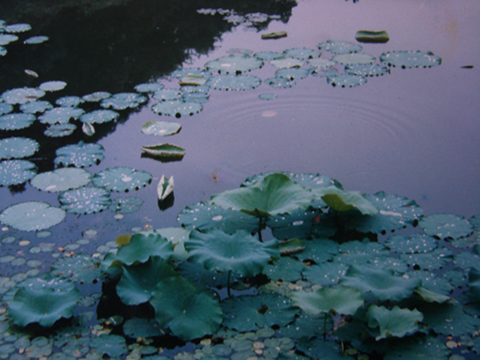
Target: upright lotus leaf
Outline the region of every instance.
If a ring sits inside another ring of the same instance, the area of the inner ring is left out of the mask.
[[[35,88],[29,88],[26,87],[22,88],[18,88],[5,91],[1,96],[6,103],[14,105],[15,104],[22,104],[33,101],[37,100],[45,95],[45,91]]]
[[[327,287],[319,289],[314,292],[310,292],[300,291],[292,293],[291,297],[293,305],[300,307],[303,310],[310,314],[331,313],[345,315],[353,315],[359,307],[363,306],[364,300],[360,292],[356,289],[344,286],[340,286],[338,287]]]
[[[389,41],[389,36],[388,34],[385,30],[379,31],[363,30],[359,30],[358,32],[357,30],[355,37],[357,41],[365,43],[385,43]]]
[[[82,131],[85,135],[89,136],[93,136],[95,133],[95,129],[93,125],[92,124],[84,123],[82,125]]]
[[[53,125],[54,124],[64,124],[69,123],[70,119],[77,119],[85,112],[82,108],[66,107],[58,107],[45,111],[40,117],[39,115],[39,120],[41,123]]]
[[[241,56],[231,54],[233,55],[222,57],[215,60],[210,61],[205,64],[205,68],[219,73],[220,74],[238,74],[256,69],[261,68],[264,64],[262,60],[245,54]]]
[[[388,65],[388,66],[405,68],[422,67],[427,68],[439,65],[441,64],[441,58],[435,55],[431,52],[415,51],[392,51],[390,52],[384,53],[380,56],[380,60]]]
[[[15,158],[17,159],[32,156],[39,148],[38,142],[32,139],[21,137],[11,137],[0,140],[0,159],[11,159]]]
[[[151,183],[152,175],[146,171],[133,169],[128,167],[115,167],[111,168],[108,168],[95,174],[92,181],[95,186],[104,187],[110,191],[125,192],[137,190]]]
[[[51,192],[59,192],[82,187],[89,183],[91,179],[91,174],[85,170],[77,168],[61,168],[55,170],[38,174],[31,181],[31,185],[40,190]]]
[[[163,175],[162,176],[157,187],[157,194],[160,201],[162,201],[166,199],[170,194],[172,194],[174,187],[174,180],[173,176],[168,179]]]
[[[261,84],[261,79],[255,76],[249,75],[219,75],[210,78],[206,84],[214,89],[219,90],[232,90],[230,91],[248,90],[253,89],[257,87]]]
[[[76,129],[76,125],[68,123],[66,124],[55,124],[50,126],[44,131],[44,135],[48,137],[52,137],[54,138],[59,137],[63,137],[71,135]]]
[[[33,114],[11,113],[0,116],[0,130],[18,130],[26,128],[32,125],[36,118]]]
[[[373,215],[378,212],[377,208],[370,202],[363,197],[360,193],[352,191],[346,191],[334,186],[329,186],[331,187],[320,188],[312,190],[316,197],[322,199],[332,209],[338,212],[347,212],[355,209],[364,215]]]
[[[41,286],[35,286],[31,287],[27,286],[20,287],[15,294],[12,301],[8,305],[10,317],[16,325],[25,326],[31,323],[38,323],[42,326],[47,327],[53,326],[56,321],[62,318],[70,318],[74,314],[77,303],[82,297],[80,293],[73,283],[69,282],[64,282],[60,288],[54,285],[52,287],[49,282],[43,282]]]
[[[172,122],[158,121],[154,121],[150,120],[145,123],[141,128],[142,133],[149,135],[166,136],[172,135],[178,133],[181,129],[181,124]]]
[[[328,75],[327,78],[327,83],[335,87],[337,86],[342,88],[349,87],[353,87],[361,85],[366,83],[368,81],[367,80],[364,76],[352,74],[346,73],[348,74],[336,74]]]
[[[13,205],[4,210],[0,215],[0,221],[4,224],[23,231],[37,231],[46,229],[59,223],[65,218],[65,211],[61,209],[51,206],[45,202],[33,201],[25,202]]]
[[[415,295],[420,299],[423,301],[431,303],[444,303],[451,300],[450,296],[443,295],[430,290],[422,286],[415,289]]]
[[[337,180],[327,176],[316,173],[302,173],[280,172],[285,175],[286,175],[293,181],[294,181],[308,189],[321,188],[331,186],[335,186],[341,189],[343,189],[342,185]],[[271,172],[267,173],[261,173],[253,175],[248,177],[242,182],[241,187],[250,186],[257,182],[263,180],[266,176],[277,173],[275,172]],[[326,207],[326,204],[322,205]]]
[[[419,222],[419,226],[423,228],[427,234],[441,239],[448,238],[454,238],[454,239],[466,236],[473,232],[473,226],[464,217],[460,217],[452,214],[433,214],[423,217]]]
[[[191,230],[187,229],[183,227],[171,227],[167,228],[162,228],[155,231],[172,243],[174,247],[174,252],[171,258],[176,261],[183,261],[189,259],[190,255],[186,250],[184,245],[185,241],[189,238]]]
[[[416,309],[411,310],[407,309],[402,309],[397,306],[390,310],[383,306],[371,305],[366,315],[366,318],[368,322],[368,326],[373,329],[378,327],[380,334],[374,339],[378,340],[393,337],[402,337],[413,334],[419,330],[419,324],[423,319],[423,314]]]
[[[102,188],[92,187],[84,187],[74,190],[70,190],[62,193],[58,198],[62,208],[68,212],[76,214],[91,214],[103,211],[111,205],[110,193],[106,190]]]
[[[186,102],[179,100],[172,101],[165,101],[152,105],[152,111],[158,115],[173,116],[179,118],[182,116],[191,116],[199,112],[203,109],[203,105],[197,102]]]
[[[81,167],[88,167],[94,165],[98,165],[104,158],[104,149],[101,145],[93,143],[85,143],[81,141],[77,144],[67,145],[56,150],[56,157],[54,160],[55,166],[62,166],[66,167],[70,166]]]
[[[123,274],[116,287],[117,293],[124,304],[129,305],[138,305],[149,301],[154,295],[154,291],[158,283],[170,277],[179,277],[178,273],[164,260],[157,256],[151,256],[147,262],[128,266],[123,266]]]
[[[388,300],[393,301],[399,301],[408,297],[414,292],[415,288],[421,285],[422,281],[417,278],[412,278],[406,279],[390,270],[376,269],[365,266],[357,266],[351,265],[346,274],[341,282],[342,285],[353,287],[361,291],[363,295],[369,294],[380,301],[384,301]]]
[[[292,180],[286,175],[279,173],[275,173],[265,177],[260,181],[249,187],[245,187],[231,190],[212,196],[211,203],[226,208],[231,208],[235,210],[239,210],[247,214],[259,217],[266,217],[284,213],[288,213],[299,208],[305,208],[313,201],[313,193]]]
[[[209,294],[198,290],[193,283],[182,277],[171,277],[162,281],[157,285],[152,298],[150,301],[155,310],[155,318],[160,324],[162,328],[169,328],[176,336],[185,341],[189,341],[209,334],[213,334],[218,328],[223,319],[222,310],[216,298]]]
[[[260,243],[257,238],[242,230],[237,232],[232,235],[228,235],[220,230],[215,229],[203,234],[197,231],[192,231],[189,240],[185,241],[185,246],[190,255],[190,259],[197,262],[202,263],[207,270],[217,270],[223,272],[231,272],[248,277],[259,274],[268,263],[271,257],[280,257],[278,247],[278,243],[275,241]]]
[[[136,108],[141,104],[147,101],[146,97],[137,93],[120,93],[112,95],[112,96],[102,100],[100,104],[102,108],[111,108],[115,110],[124,110],[130,108]]]
[[[46,91],[51,91],[49,92],[58,91],[63,89],[66,87],[67,83],[63,81],[47,81],[49,82],[45,82],[39,85],[39,89]]]
[[[182,160],[185,153],[185,149],[181,147],[167,143],[161,143],[163,144],[150,145],[146,145],[141,148],[144,153],[152,157],[161,161],[177,161]]]
[[[152,256],[158,256],[166,260],[170,258],[173,253],[173,244],[160,235],[154,233],[146,235],[140,233],[136,233],[131,238],[129,244],[120,246],[115,257],[115,259],[122,262],[127,265],[131,265],[137,262],[144,263]]]
[[[343,54],[356,53],[362,50],[363,49],[361,45],[353,43],[354,42],[344,41],[336,41],[328,40],[325,42],[321,43],[318,45],[319,49],[332,52],[332,53],[337,54]]]
[[[94,110],[94,111],[81,115],[79,119],[81,122],[89,124],[93,124],[104,123],[109,122],[115,120],[119,117],[119,113],[112,110]]]
[[[29,161],[25,160],[7,160],[0,162],[0,186],[6,186],[23,184],[24,183],[35,176],[37,172],[37,166],[33,163]]]

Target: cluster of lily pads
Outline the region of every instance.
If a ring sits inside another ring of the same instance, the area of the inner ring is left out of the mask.
[[[116,237],[118,248],[106,254],[100,264],[87,256],[78,255],[57,260],[50,272],[38,278],[29,278],[4,296],[3,301],[8,303],[7,317],[14,325],[51,327],[59,334],[71,334],[67,342],[55,343],[60,349],[76,337],[83,343],[76,345],[93,348],[96,354],[107,354],[114,357],[133,353],[158,356],[160,339],[173,336],[185,342],[192,341],[198,345],[194,352],[182,352],[179,358],[245,359],[253,357],[271,359],[346,358],[370,358],[397,359],[420,354],[438,359],[447,359],[455,352],[480,353],[479,328],[479,222],[477,216],[470,219],[448,214],[425,215],[416,202],[403,197],[380,192],[371,195],[345,190],[339,182],[327,176],[315,174],[269,173],[250,176],[237,188],[212,196],[210,200],[186,207],[178,216],[180,227],[144,230]],[[103,296],[108,303],[110,319],[98,325],[97,343],[89,346],[79,318],[65,329],[60,320],[74,315],[77,304],[82,298],[75,284],[102,278],[105,284]]]

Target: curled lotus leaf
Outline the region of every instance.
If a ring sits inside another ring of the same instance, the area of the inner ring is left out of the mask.
[[[207,82],[207,85],[217,90],[233,90],[231,91],[248,90],[253,89],[257,87],[261,84],[261,79],[255,76],[249,75],[219,75],[210,78]]]
[[[189,237],[191,230],[180,227],[171,227],[167,228],[164,228],[156,230],[158,233],[172,243],[174,247],[174,253],[171,258],[176,261],[180,261],[187,260],[190,255],[186,250],[184,244]]]
[[[332,85],[332,86],[336,87],[336,86],[344,88],[347,87],[353,87],[361,85],[366,83],[367,79],[363,76],[352,74],[333,74],[335,75],[331,75],[327,76],[327,83]]]
[[[338,63],[340,63],[344,65],[363,64],[370,64],[374,63],[376,59],[373,56],[365,54],[349,53],[351,54],[342,54],[336,55],[332,57],[332,60]]]
[[[24,113],[31,114],[43,113],[47,110],[53,109],[53,105],[49,102],[44,100],[38,100],[36,101],[28,102],[23,104],[20,106],[20,110]]]
[[[51,206],[45,202],[33,201],[25,202],[13,205],[4,210],[0,215],[0,221],[4,224],[23,231],[37,231],[49,228],[61,222],[65,216],[65,211],[61,209]]]
[[[275,77],[264,80],[264,82],[272,87],[277,88],[289,88],[296,84],[297,83],[293,80],[288,79],[283,77]]]
[[[4,101],[9,104],[22,104],[34,101],[44,96],[45,95],[45,91],[35,88],[29,88],[25,87],[23,88],[17,88],[5,91],[1,96]]]
[[[90,187],[83,187],[83,188],[66,191],[61,194],[58,199],[61,205],[61,208],[71,213],[78,214],[91,214],[103,211],[109,207],[111,203],[110,194],[108,191],[102,188]]]
[[[278,243],[274,241],[259,243],[258,239],[247,232],[242,230],[230,235],[223,232],[220,230],[214,229],[206,233],[201,233],[197,231],[190,232],[190,239],[185,242],[185,247],[190,254],[190,259],[197,262],[202,263],[207,270],[216,270],[222,272],[227,272],[231,271],[235,274],[239,274],[247,277],[259,274],[268,263],[271,257],[279,258],[280,254],[278,248]]]
[[[422,67],[427,68],[439,65],[441,64],[441,58],[437,56],[431,52],[415,51],[392,51],[390,52],[384,53],[380,56],[380,60],[388,65],[388,66],[405,68]]]
[[[322,55],[320,51],[307,48],[291,48],[293,49],[288,49],[283,52],[284,55],[295,59],[304,60],[316,58],[318,58]]]
[[[49,37],[47,36],[33,36],[29,38],[25,40],[24,39],[24,44],[39,44],[45,42],[49,40]]]
[[[164,87],[164,85],[159,83],[142,83],[144,84],[139,84],[134,87],[134,89],[138,92],[145,93],[154,92],[158,90],[162,90]]]
[[[337,54],[343,54],[356,53],[362,50],[364,48],[360,45],[352,42],[346,41],[336,41],[328,40],[325,42],[321,43],[318,45],[319,49],[332,52],[332,53]]]
[[[306,77],[311,73],[311,69],[295,68],[282,68],[284,69],[279,69],[275,72],[275,76],[278,77],[282,77],[290,80],[301,79],[305,78]]]
[[[453,238],[455,239],[469,235],[473,232],[473,227],[468,220],[462,217],[451,214],[433,214],[423,217],[419,222],[419,226],[424,229],[426,234],[442,239],[447,238]]]
[[[100,105],[104,108],[111,108],[115,110],[124,110],[130,108],[136,108],[141,104],[147,101],[146,97],[140,94],[136,93],[120,93],[112,95],[112,96],[102,100]]]
[[[147,121],[141,128],[142,133],[149,135],[167,136],[175,134],[179,132],[181,128],[181,124],[172,122],[158,121]]]
[[[44,135],[48,137],[52,137],[54,138],[59,137],[63,137],[71,135],[76,129],[76,125],[68,123],[66,124],[55,124],[50,126],[44,131]]]
[[[6,186],[23,184],[24,183],[35,176],[37,173],[37,166],[33,163],[29,161],[25,160],[7,160],[0,162],[0,186]]]
[[[93,143],[85,143],[81,141],[77,144],[67,145],[56,150],[56,157],[54,160],[55,166],[59,167],[60,166],[69,167],[67,166],[84,167],[88,167],[94,165],[98,165],[104,158],[104,149],[101,145]]]
[[[151,108],[153,112],[159,115],[172,116],[179,118],[182,116],[191,116],[199,112],[203,109],[203,105],[197,102],[186,102],[177,100],[175,101],[166,101],[155,104]]]
[[[0,116],[0,130],[17,130],[26,128],[32,125],[36,118],[34,115],[30,114],[15,113],[11,113]]]
[[[172,175],[168,180],[163,174],[157,186],[157,192],[158,198],[161,202],[162,201],[166,199],[173,193],[174,185],[174,179]]]
[[[377,64],[349,64],[345,66],[345,72],[348,73],[358,75],[371,77],[376,76],[380,76],[391,72],[387,67]]]
[[[63,89],[66,87],[67,83],[62,81],[47,81],[49,82],[45,82],[39,85],[39,89],[45,91],[51,91],[49,92],[58,91]]]
[[[39,115],[39,120],[41,123],[53,125],[54,124],[64,124],[69,123],[70,119],[77,119],[84,113],[84,109],[69,107],[58,107],[45,111],[40,117]]]
[[[16,159],[28,157],[34,154],[39,148],[38,142],[32,139],[21,137],[11,137],[0,140],[0,159]]]
[[[145,264],[151,256],[158,256],[167,261],[173,255],[173,244],[159,234],[155,233],[144,234],[140,233],[137,233],[132,235],[129,243],[125,245],[120,246],[115,257],[115,259],[127,265],[131,265],[137,262]]]
[[[94,110],[94,111],[84,114],[80,117],[80,121],[84,123],[92,124],[97,123],[102,123],[109,122],[115,120],[119,117],[120,114],[112,110]]]
[[[85,170],[77,168],[61,168],[55,170],[38,174],[31,181],[31,185],[40,190],[51,192],[60,192],[81,187],[89,183],[91,179],[91,174]]]
[[[261,68],[264,64],[262,60],[255,57],[252,57],[246,54],[240,56],[232,54],[231,55],[219,58],[215,60],[210,61],[205,64],[206,69],[214,71],[220,74],[239,74],[256,69]]]
[[[200,75],[196,75],[188,74],[180,80],[179,85],[182,86],[201,86],[206,84],[207,79]]]
[[[357,30],[355,37],[358,42],[369,43],[385,43],[389,41],[389,37],[388,33],[384,30],[380,31],[360,30],[358,32]]]
[[[107,99],[111,97],[112,95],[111,93],[102,91],[98,91],[100,92],[96,92],[89,94],[83,96],[82,99],[88,102],[99,102],[105,99]]]
[[[352,191],[346,191],[334,186],[313,189],[315,196],[322,199],[332,209],[338,212],[345,212],[353,210],[357,210],[364,215],[373,215],[378,212],[377,208],[369,201],[364,198],[360,193]]]
[[[137,190],[151,183],[152,175],[146,171],[133,169],[128,167],[115,167],[111,168],[108,168],[95,174],[92,181],[95,186],[101,187],[105,187],[107,190],[121,192],[125,192]]]
[[[373,329],[379,327],[379,335],[374,338],[377,340],[393,337],[402,337],[413,334],[419,330],[419,323],[421,323],[423,319],[423,314],[416,309],[411,310],[407,309],[403,309],[395,306],[390,310],[383,306],[371,305],[366,315],[366,318],[368,322],[368,326]]]

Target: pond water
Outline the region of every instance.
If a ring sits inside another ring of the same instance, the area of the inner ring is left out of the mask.
[[[156,228],[178,226],[177,216],[186,206],[208,200],[210,196],[239,186],[249,175],[267,172],[319,173],[341,181],[345,189],[370,194],[381,191],[415,200],[426,214],[447,213],[467,217],[480,214],[480,150],[478,117],[480,113],[479,32],[480,6],[477,1],[345,1],[339,0],[259,1],[138,1],[67,1],[61,5],[48,2],[14,2],[0,4],[0,17],[8,24],[29,23],[33,30],[18,35],[22,40],[5,46],[7,54],[0,58],[0,92],[23,87],[36,87],[47,81],[65,81],[66,88],[46,95],[52,103],[61,96],[83,96],[100,90],[112,93],[133,92],[135,85],[150,82],[178,89],[178,80],[167,75],[179,68],[203,68],[207,62],[241,50],[282,52],[294,48],[318,49],[318,44],[329,40],[354,42],[357,30],[386,30],[391,38],[387,43],[364,43],[362,53],[372,55],[378,60],[382,53],[401,50],[431,51],[443,60],[440,66],[407,69],[395,68],[383,76],[369,77],[365,84],[350,88],[333,87],[322,77],[310,75],[288,88],[273,88],[264,82],[254,89],[242,91],[209,90],[209,98],[199,113],[179,118],[157,115],[150,108],[157,100],[151,98],[133,110],[119,111],[120,117],[114,122],[98,125],[94,136],[89,137],[82,132],[80,124],[71,137],[49,138],[43,135],[46,126],[37,122],[28,129],[0,132],[0,139],[16,136],[30,137],[40,143],[40,150],[29,159],[36,164],[39,173],[54,170],[55,151],[62,146],[83,141],[103,145],[105,158],[97,165],[86,168],[91,174],[116,166],[124,166],[146,171],[152,175],[152,184],[128,194],[112,193],[112,200],[123,196],[139,198],[144,202],[138,211],[120,216],[109,210],[90,215],[67,214],[65,220],[50,229],[51,235],[43,239],[33,232],[17,231],[7,226],[2,227],[1,256],[11,255],[40,260],[39,272],[47,271],[53,260],[48,249],[64,248],[82,239],[81,246],[71,250],[90,254],[109,251],[101,246],[133,228]],[[0,188],[0,210],[21,202],[36,200],[58,206],[58,193],[42,192],[27,183],[23,186]],[[162,162],[142,155],[141,146],[167,142],[186,149],[182,161]],[[175,121],[183,126],[178,134],[162,138],[141,133],[141,126],[149,120]],[[174,203],[166,209],[159,209],[156,186],[162,175],[175,178]],[[266,61],[265,66],[247,73],[264,80],[274,76],[277,69]],[[50,40],[38,45],[24,45],[23,40],[34,35],[46,35]],[[262,40],[261,34],[285,30],[289,35],[276,39]],[[7,263],[0,265],[2,277],[19,273]],[[264,22],[249,22],[247,14],[269,14]],[[275,93],[275,100],[261,100],[259,94]],[[230,9],[211,15],[198,9]],[[20,239],[29,242],[27,247],[19,246]],[[237,13],[236,22],[225,17]],[[35,71],[38,77],[27,74],[25,70]],[[322,59],[332,55],[322,50]],[[30,268],[18,265],[24,272]]]

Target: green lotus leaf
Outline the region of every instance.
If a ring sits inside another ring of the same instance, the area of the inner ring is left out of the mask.
[[[136,197],[120,197],[122,198],[118,198],[112,199],[112,203],[110,206],[110,210],[116,213],[123,214],[128,213],[132,213],[138,210],[143,203],[143,200],[140,199]]]
[[[291,81],[294,80],[298,80],[306,78],[311,72],[311,69],[295,68],[285,68],[281,69],[278,69],[275,73],[275,75],[278,79],[278,77],[285,78]]]
[[[222,57],[215,60],[209,61],[204,65],[207,70],[212,70],[221,74],[238,74],[256,69],[261,68],[264,64],[262,60],[245,54],[241,56],[233,55]]]
[[[47,81],[49,82],[45,82],[39,85],[39,89],[45,91],[51,91],[49,92],[58,91],[63,89],[66,87],[67,83],[62,81]]]
[[[81,141],[77,144],[69,145],[56,149],[56,157],[54,160],[55,166],[62,166],[66,167],[70,166],[81,167],[88,167],[94,165],[98,165],[104,158],[104,149],[101,145],[92,143],[92,144],[87,143],[87,144]]]
[[[295,322],[279,329],[276,331],[281,335],[290,338],[299,340],[304,337],[309,338],[314,334],[321,334],[327,332],[334,327],[333,321],[331,316],[327,317],[326,327],[324,326],[325,322],[325,318],[324,314],[318,315],[309,315],[303,312],[295,320]]]
[[[7,45],[13,42],[18,40],[18,38],[16,35],[6,34],[2,34],[4,33],[0,34],[0,45]]]
[[[319,49],[332,52],[332,53],[337,54],[343,54],[356,53],[362,50],[363,49],[361,45],[346,41],[336,41],[328,40],[325,42],[321,43],[318,45]]]
[[[38,101],[34,101],[25,103],[20,106],[20,110],[24,113],[31,114],[43,113],[47,110],[49,110],[53,108],[53,106],[50,102],[42,100],[36,100]]]
[[[150,145],[146,145],[141,148],[145,153],[152,157],[161,161],[177,161],[182,160],[185,153],[185,149],[178,146],[167,143],[161,143],[163,144]]]
[[[158,90],[162,90],[164,87],[164,85],[159,83],[142,83],[144,84],[139,84],[134,87],[134,89],[138,92],[145,93],[154,92]]]
[[[0,116],[0,130],[18,130],[26,128],[32,125],[36,118],[34,115],[30,114],[14,113],[4,115]]]
[[[374,339],[378,340],[391,337],[402,337],[413,334],[419,330],[419,324],[423,319],[423,314],[417,310],[402,309],[397,306],[394,307],[390,310],[383,306],[371,305],[366,315],[369,327],[374,328],[379,327],[380,334]]]
[[[46,111],[38,118],[41,123],[53,125],[54,124],[64,124],[69,123],[70,119],[77,119],[84,113],[84,109],[69,107],[58,107]]]
[[[309,59],[318,58],[321,56],[321,52],[317,51],[319,50],[314,50],[306,48],[294,48],[292,49],[284,50],[283,54],[286,56],[296,59],[303,60]]]
[[[51,272],[53,276],[57,276],[65,279],[69,279],[75,282],[82,283],[91,283],[101,278],[102,277],[98,262],[90,256],[79,254],[68,257],[63,257],[56,260],[51,267]]]
[[[88,102],[98,102],[102,100],[110,98],[113,95],[108,92],[100,91],[98,92],[96,92],[89,94],[83,96],[82,99]]]
[[[115,167],[111,168],[108,168],[95,174],[92,181],[95,186],[104,187],[109,191],[126,192],[140,189],[151,183],[152,175],[145,171],[137,170],[127,167]]]
[[[278,243],[275,241],[260,243],[257,238],[242,230],[237,232],[232,235],[228,235],[220,230],[214,229],[206,233],[201,233],[197,231],[191,231],[189,240],[185,241],[185,247],[190,254],[190,259],[197,262],[202,263],[207,270],[217,270],[223,272],[231,272],[248,277],[259,274],[268,263],[271,257],[280,257],[278,247]]]
[[[2,30],[8,33],[22,33],[31,30],[31,25],[27,23],[20,23],[16,24],[13,24],[5,26],[4,26]]]
[[[7,50],[2,46],[0,46],[0,56],[5,56],[7,54]]]
[[[152,319],[136,318],[131,318],[123,323],[123,330],[126,336],[135,339],[141,338],[146,339],[146,338],[162,336],[163,334],[160,328],[160,324],[156,320]]]
[[[355,37],[357,41],[365,43],[385,43],[389,41],[389,36],[387,32],[385,30],[381,31],[380,31],[359,30],[358,32],[357,30]]]
[[[153,233],[148,235],[137,233],[131,237],[129,244],[120,246],[115,257],[115,259],[127,265],[131,265],[137,262],[144,263],[148,261],[149,257],[154,256],[158,256],[165,260],[169,259],[173,252],[173,244],[166,239],[158,234]]]
[[[415,293],[417,297],[426,302],[433,303],[433,302],[438,303],[444,303],[450,300],[451,300],[451,298],[447,296],[434,292],[422,286],[415,289]]]
[[[33,231],[44,230],[61,222],[65,216],[65,211],[56,207],[52,207],[47,203],[35,201],[31,201],[29,202],[25,202],[13,205],[4,210],[0,215],[0,221],[4,224],[23,231]]]
[[[330,68],[335,65],[336,65],[336,62],[329,60],[321,58],[315,58],[307,61],[307,64],[311,67],[316,69],[317,70],[326,70]]]
[[[329,186],[331,187],[320,188],[312,190],[316,197],[322,199],[332,209],[338,212],[347,212],[355,209],[364,215],[373,215],[378,212],[377,208],[370,202],[363,197],[360,193],[352,191],[346,191],[334,186]]]
[[[197,287],[202,288],[207,288],[218,289],[219,286],[226,288],[229,282],[228,273],[223,273],[211,271],[205,269],[202,264],[195,262],[185,261],[178,265],[176,269],[179,274],[193,282]],[[241,277],[233,275],[234,276],[230,276],[230,284],[234,284],[236,280],[241,280]]]
[[[58,199],[62,208],[68,212],[76,214],[91,214],[101,212],[106,209],[111,205],[110,193],[106,190],[102,188],[92,187],[82,187],[84,188],[66,191],[59,195]]]
[[[108,122],[115,120],[119,117],[119,113],[112,110],[94,110],[94,111],[81,115],[79,119],[81,122],[91,124],[96,124]]]
[[[48,327],[52,326],[56,321],[62,318],[70,318],[74,313],[77,303],[82,297],[80,293],[73,283],[65,283],[61,289],[51,286],[47,283],[44,283],[44,287],[32,287],[24,286],[19,288],[15,294],[13,300],[8,304],[10,317],[16,325],[25,326],[31,323],[39,323],[41,326]]]
[[[289,88],[296,84],[296,82],[292,80],[288,79],[284,77],[275,77],[264,80],[264,82],[272,87],[277,88]]]
[[[13,106],[9,104],[2,102],[0,102],[0,115],[8,114],[9,113],[13,111]],[[23,110],[22,111],[23,113]]]
[[[345,67],[345,72],[351,74],[369,77],[377,76],[381,76],[391,71],[385,66],[382,66],[378,64],[347,64]]]
[[[210,89],[209,87],[205,85],[200,86],[196,85],[198,86],[182,86],[182,91],[181,100],[188,103],[195,102],[202,104],[206,103],[208,101],[210,96],[209,96],[208,92]]]
[[[456,279],[460,274],[461,280],[454,280],[450,282],[444,275],[440,277],[436,274],[431,271],[417,271],[409,272],[408,275],[411,278],[417,278],[421,279],[422,283],[422,288],[429,290],[442,295],[449,296],[454,288],[457,286],[466,286],[466,278],[464,278],[461,271],[455,270],[454,273]],[[416,293],[421,296],[423,295],[418,294],[417,289]],[[453,282],[456,285],[452,285]]]
[[[129,305],[138,305],[150,301],[153,296],[156,285],[160,282],[171,277],[179,276],[167,262],[158,256],[152,256],[144,263],[128,266],[123,266],[123,274],[116,287],[117,293],[124,304]]]
[[[225,315],[223,325],[228,328],[235,329],[240,332],[255,331],[266,326],[271,327],[275,325],[283,327],[294,321],[298,310],[293,307],[288,299],[282,296],[271,294],[263,294],[258,296],[250,296],[230,297],[222,302],[222,308]]]
[[[426,336],[422,337],[418,335],[404,339],[400,342],[393,343],[383,358],[385,360],[399,360],[406,359],[425,360],[429,359],[442,360],[453,359],[451,352],[445,345],[444,339],[440,337]]]
[[[63,137],[71,135],[77,127],[73,124],[68,123],[66,124],[55,124],[50,126],[44,131],[44,135],[48,137]]]
[[[170,277],[160,282],[156,287],[153,298],[150,301],[155,310],[155,318],[160,324],[162,328],[168,328],[177,336],[184,341],[188,341],[193,339],[202,337],[208,334],[213,334],[218,328],[222,320],[222,310],[217,299],[205,292],[201,292],[187,279],[180,277]]]
[[[124,110],[130,108],[136,108],[141,104],[147,101],[147,99],[145,96],[135,93],[119,93],[111,96],[101,101],[100,106],[104,108],[111,108],[115,110]]]
[[[90,339],[89,346],[94,349],[103,357],[103,355],[107,355],[111,358],[116,358],[128,352],[126,341],[124,337],[119,335],[106,334],[102,334],[96,338]]]
[[[279,59],[272,60],[269,62],[273,65],[278,68],[297,68],[301,67],[304,63],[305,62],[297,59],[287,58],[277,58]]]
[[[235,210],[239,210],[250,215],[259,217],[263,217],[291,212],[299,208],[306,208],[313,199],[313,193],[283,174],[276,173],[267,176],[262,180],[249,187],[245,187],[227,191],[211,197],[211,203],[226,208],[231,208]]]
[[[429,67],[436,66],[441,64],[441,58],[435,55],[431,52],[415,51],[393,51],[384,53],[380,56],[380,60],[388,65],[388,66],[405,68],[422,67],[426,68]]]
[[[365,54],[350,53],[348,54],[342,54],[336,55],[332,57],[332,61],[334,61],[343,65],[365,64],[372,64],[377,60],[373,56]]]
[[[63,96],[65,97],[58,98],[55,102],[56,105],[63,107],[76,107],[86,102],[85,101],[84,99],[77,96]]]
[[[253,56],[259,59],[268,61],[283,57],[284,55],[281,53],[273,51],[262,51],[255,53]]]
[[[305,248],[302,252],[295,254],[295,257],[303,261],[308,260],[312,260],[316,263],[320,265],[327,262],[330,262],[334,256],[338,254],[338,243],[334,241],[328,239],[320,238],[315,238],[311,240],[306,240],[302,242],[305,246]]]
[[[23,43],[26,44],[39,44],[49,40],[49,37],[47,36],[33,36],[25,40],[24,41]]]
[[[434,214],[423,217],[419,222],[419,226],[423,228],[427,234],[441,239],[448,238],[454,238],[454,239],[466,236],[473,232],[473,226],[464,217],[460,217],[452,214]]]
[[[438,240],[430,236],[423,234],[415,234],[408,236],[398,235],[394,235],[388,238],[385,243],[389,249],[398,253],[412,254],[417,253],[426,253],[435,250],[438,246]]]
[[[312,292],[299,291],[292,293],[291,298],[294,305],[311,314],[330,313],[346,315],[353,315],[360,306],[363,306],[364,302],[362,295],[357,289],[343,286],[337,287],[322,288]]]
[[[372,269],[366,266],[359,266],[351,265],[341,282],[342,285],[353,287],[361,291],[363,295],[369,294],[380,301],[384,301],[388,300],[393,301],[399,301],[408,297],[413,293],[415,288],[421,285],[421,280],[413,278],[409,279],[406,279],[393,273],[394,272],[380,269]]]
[[[6,160],[0,162],[0,187],[3,186],[18,185],[24,183],[35,176],[37,172],[37,166],[33,163],[29,161],[25,160]]]
[[[20,137],[11,137],[0,140],[0,159],[17,159],[31,156],[39,149],[39,145],[37,141],[28,138]]]
[[[336,87],[336,86],[344,88],[347,87],[353,87],[361,85],[366,83],[367,79],[363,76],[352,74],[336,74],[332,75],[328,75],[327,78],[327,83],[332,85],[332,86]]]
[[[22,104],[34,101],[44,96],[45,95],[45,91],[35,88],[29,88],[25,87],[23,88],[17,88],[5,91],[1,96],[1,97],[6,103],[14,105],[15,104]]]
[[[249,75],[219,75],[210,78],[206,84],[214,89],[219,90],[232,90],[230,91],[248,90],[253,89],[257,87],[261,84],[261,79],[255,76]]]
[[[177,103],[180,99],[182,93],[181,90],[168,88],[169,89],[163,89],[155,91],[154,95],[153,96],[154,99],[160,100],[163,102],[165,101]]]
[[[161,121],[147,121],[141,128],[142,133],[149,135],[167,136],[172,135],[178,133],[181,129],[181,124],[177,123]]]
[[[156,104],[151,107],[152,111],[159,115],[174,116],[179,119],[181,116],[191,116],[201,111],[203,108],[202,104],[195,102],[186,102],[178,100],[173,101],[164,101]]]
[[[302,279],[302,271],[306,270],[306,265],[302,262],[289,257],[282,257],[270,265],[265,266],[262,273],[270,279],[275,281],[294,282]]]
[[[172,260],[180,261],[187,260],[190,255],[185,249],[184,242],[189,238],[191,230],[186,229],[182,227],[171,227],[167,228],[162,228],[155,231],[172,243],[174,247],[174,252],[172,256]]]
[[[40,190],[51,192],[59,192],[82,187],[89,183],[91,179],[91,174],[85,170],[77,168],[61,168],[59,169],[42,173],[35,176],[31,181],[31,185]]]
[[[328,82],[328,80],[329,76],[330,78],[334,78],[340,75],[344,75],[345,74],[340,74],[338,70],[337,69],[332,67],[333,68],[325,68],[327,69],[320,68],[312,69],[312,76],[324,78],[326,78]],[[356,79],[360,81],[362,80],[360,79]],[[348,77],[347,80],[349,79]]]

